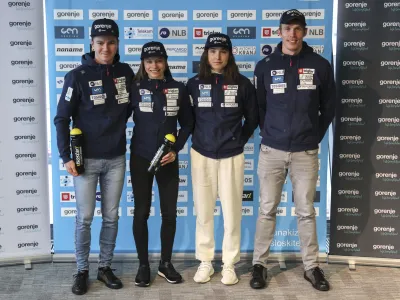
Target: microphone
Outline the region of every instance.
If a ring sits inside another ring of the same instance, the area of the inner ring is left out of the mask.
[[[83,135],[81,130],[77,128],[75,128],[70,131],[71,144],[71,148],[73,159],[75,163],[78,174],[80,174],[84,173],[84,167],[83,148],[82,150],[83,144]]]
[[[158,171],[161,166],[161,160],[164,155],[171,151],[171,147],[172,147],[176,140],[175,136],[172,134],[166,134],[164,138],[163,144],[160,146],[152,160],[148,169],[148,172],[153,174],[153,175]]]

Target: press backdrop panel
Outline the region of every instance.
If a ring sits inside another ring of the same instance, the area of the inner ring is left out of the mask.
[[[278,27],[280,15],[283,11],[292,8],[297,8],[306,13],[309,26],[309,35],[306,40],[328,60],[331,56],[331,37],[332,1],[311,2],[303,1],[248,1],[245,5],[225,0],[217,2],[208,0],[196,3],[181,0],[172,2],[158,1],[137,2],[127,1],[68,1],[46,1],[51,107],[51,117],[54,118],[57,103],[63,84],[63,78],[67,72],[80,64],[80,54],[89,51],[90,38],[89,33],[91,24],[94,19],[106,17],[114,19],[120,27],[120,53],[122,61],[129,63],[135,72],[139,68],[141,47],[146,41],[159,40],[165,44],[169,57],[169,65],[175,79],[185,81],[195,75],[207,35],[215,31],[227,32],[232,38],[237,62],[242,73],[252,79],[255,65],[264,55],[269,54],[280,40],[276,31]],[[71,177],[67,173],[57,155],[55,129],[53,125],[52,130],[54,213],[54,240],[56,253],[73,252],[74,242],[75,201]],[[194,252],[195,232],[195,221],[190,170],[190,141],[179,154],[180,164],[180,189],[178,203],[177,232],[174,247],[175,251],[184,252]],[[243,201],[242,242],[241,248],[243,252],[252,251],[258,207],[258,180],[256,172],[258,159],[260,139],[258,129],[245,147],[246,164]],[[299,251],[299,242],[291,186],[288,179],[282,194],[282,202],[279,207],[277,233],[272,246],[272,251]],[[129,171],[127,171],[125,185],[121,202],[119,229],[116,251],[127,252],[135,250],[132,234],[133,199]],[[318,235],[321,252],[325,251],[326,231],[326,173],[328,148],[326,139],[321,143],[320,160],[320,174],[315,205],[317,211]],[[154,194],[151,215],[149,219],[150,251],[160,252],[160,243],[159,232],[161,223],[158,190],[155,183],[153,190]],[[222,250],[223,222],[220,202],[216,203],[215,218],[216,250]],[[92,250],[98,250],[98,236],[101,224],[100,210],[98,201],[93,226]],[[127,130],[128,144],[127,163],[129,159],[129,140],[131,136],[133,123],[130,119]]]
[[[1,39],[0,44],[0,56],[2,60],[2,66],[0,87],[1,95],[0,126],[2,130],[0,137],[0,265],[2,258],[8,259],[30,257],[39,255],[50,254],[50,233],[48,199],[46,116],[43,20],[43,3],[39,0],[29,1],[1,1],[0,8]]]
[[[331,239],[330,254],[349,256],[362,256],[388,258],[400,258],[399,222],[400,208],[400,118],[400,58],[400,1],[367,1],[339,1],[337,56],[338,73],[337,78],[338,94],[341,101],[338,114],[335,137],[332,192]]]

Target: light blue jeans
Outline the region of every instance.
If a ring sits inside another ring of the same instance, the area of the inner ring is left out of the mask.
[[[91,224],[93,219],[96,202],[96,189],[98,182],[100,183],[101,199],[102,226],[100,234],[100,244],[99,267],[103,267],[110,266],[112,261],[116,238],[118,230],[118,214],[119,204],[125,179],[126,161],[125,155],[110,159],[85,159],[85,172],[81,175],[74,178],[74,182],[77,210],[75,234],[75,251],[78,271],[89,270],[89,264],[88,260],[90,251],[91,239]]]

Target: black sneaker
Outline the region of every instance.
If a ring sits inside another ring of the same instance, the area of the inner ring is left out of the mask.
[[[74,283],[72,287],[72,293],[76,294],[77,295],[82,295],[86,293],[88,289],[88,277],[89,279],[88,271],[78,271],[78,273],[74,275]]]
[[[100,281],[104,282],[107,287],[111,289],[119,289],[123,287],[122,283],[114,274],[111,268],[109,267],[101,267],[103,268],[98,268],[98,272],[97,279]]]
[[[164,262],[160,261],[158,272],[158,275],[165,278],[168,282],[174,284],[183,282],[182,281],[182,277],[175,269],[171,262]]]
[[[260,289],[265,288],[266,284],[267,272],[267,268],[259,264],[257,264],[253,266],[252,279],[251,277],[250,284],[251,288],[256,289]]]
[[[135,285],[141,287],[148,287],[150,284],[150,268],[148,264],[143,264],[139,266],[137,274],[135,280]]]
[[[315,267],[315,268],[308,270],[304,272],[304,278],[311,283],[314,288],[320,291],[328,291],[330,288],[329,283],[326,279],[324,275],[324,273],[319,267]]]

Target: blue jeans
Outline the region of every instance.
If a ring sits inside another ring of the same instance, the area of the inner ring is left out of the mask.
[[[85,159],[85,172],[81,175],[74,178],[74,182],[77,210],[75,234],[75,251],[78,271],[85,270],[89,270],[89,264],[88,259],[90,251],[91,239],[91,224],[93,219],[96,202],[96,191],[97,183],[100,182],[101,200],[102,226],[100,234],[100,244],[99,267],[103,267],[110,266],[112,261],[116,238],[118,230],[118,214],[119,204],[125,179],[126,161],[125,154],[111,159]]]

